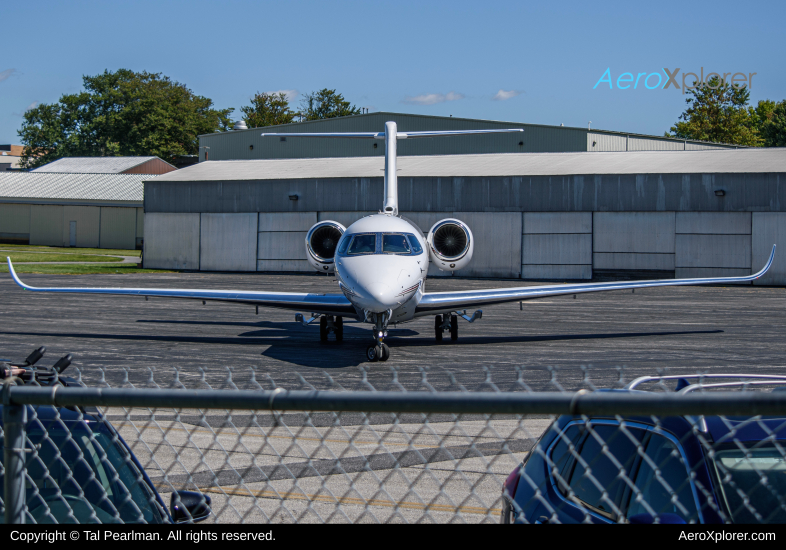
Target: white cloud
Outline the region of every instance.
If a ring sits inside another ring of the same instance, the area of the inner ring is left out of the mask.
[[[23,111],[26,112],[37,107],[39,103],[37,102],[33,102]]]
[[[293,101],[299,94],[298,90],[292,89],[287,90],[280,90],[265,92],[268,94],[284,94],[289,102]]]
[[[525,92],[522,90],[513,90],[507,91],[500,89],[497,93],[492,99],[496,101],[504,101],[510,99],[519,95],[523,94]]]
[[[14,75],[17,75],[22,74],[17,70],[13,68],[2,71],[0,71],[0,82],[2,82]]]
[[[453,92],[452,91],[446,94],[425,94],[417,96],[407,96],[402,102],[404,103],[420,105],[432,105],[449,101],[454,101],[462,99],[466,96],[462,95],[464,94]]]

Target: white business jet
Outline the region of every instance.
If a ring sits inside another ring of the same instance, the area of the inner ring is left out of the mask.
[[[387,361],[391,352],[384,342],[389,326],[433,314],[436,340],[441,341],[446,331],[454,341],[458,336],[458,316],[471,323],[481,318],[482,310],[466,315],[469,308],[562,295],[663,286],[696,285],[753,281],[763,275],[773,263],[775,245],[764,269],[751,276],[569,284],[449,292],[427,293],[425,289],[429,260],[442,270],[452,272],[463,268],[472,260],[474,240],[470,227],[458,219],[449,218],[436,222],[425,237],[417,226],[399,214],[398,203],[396,161],[396,140],[442,136],[524,131],[520,129],[416,132],[398,132],[396,122],[387,122],[383,133],[306,133],[262,134],[268,136],[377,139],[385,141],[384,200],[381,212],[360,219],[347,228],[335,221],[321,221],[309,230],[305,241],[306,257],[318,272],[334,274],[342,294],[312,294],[221,290],[122,288],[37,288],[26,285],[18,278],[8,258],[9,270],[15,282],[26,290],[42,292],[105,294],[182,298],[242,303],[312,313],[309,319],[298,313],[296,319],[306,326],[319,319],[321,341],[325,341],[331,332],[339,342],[343,339],[343,318],[347,317],[373,325],[373,344],[366,349],[368,361]]]

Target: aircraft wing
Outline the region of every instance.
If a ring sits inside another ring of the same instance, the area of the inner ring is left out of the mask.
[[[487,305],[521,301],[555,296],[595,292],[666,286],[676,286],[739,283],[752,281],[759,278],[767,272],[772,264],[775,252],[774,244],[768,261],[761,271],[750,276],[732,277],[676,279],[572,284],[520,287],[514,288],[491,289],[451,292],[425,293],[415,312],[416,316],[444,313]]]
[[[80,294],[100,294],[178,298],[232,302],[304,312],[309,312],[354,317],[358,314],[355,309],[343,294],[313,294],[257,291],[181,289],[123,288],[106,288],[32,287],[22,282],[17,275],[9,258],[7,258],[9,271],[14,281],[23,289],[35,292],[46,292]]]

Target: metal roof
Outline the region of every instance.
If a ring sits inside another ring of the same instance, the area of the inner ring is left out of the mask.
[[[4,199],[41,199],[48,200],[130,202],[143,203],[143,181],[158,177],[144,174],[83,174],[16,172],[5,171],[0,173],[0,202]]]
[[[585,175],[608,174],[725,173],[786,173],[786,148],[749,148],[694,151],[583,152],[575,153],[525,153],[419,156],[398,157],[398,177],[484,177]],[[384,157],[352,157],[346,158],[231,160],[205,162],[160,176],[157,181],[278,180],[285,179],[336,178],[370,178],[383,176]]]
[[[138,157],[72,157],[62,158],[35,169],[31,172],[75,173],[84,174],[119,174],[125,171],[145,163],[159,157],[151,156],[142,156]]]

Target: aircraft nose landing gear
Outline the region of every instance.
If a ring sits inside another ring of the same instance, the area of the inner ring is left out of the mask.
[[[387,335],[387,322],[390,317],[390,311],[386,314],[374,314],[375,327],[373,333],[375,344],[368,347],[366,351],[366,356],[368,360],[372,362],[381,361],[387,361],[390,356],[390,348],[382,341]]]

